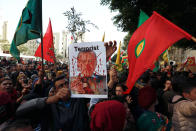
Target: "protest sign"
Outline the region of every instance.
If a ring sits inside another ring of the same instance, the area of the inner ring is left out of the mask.
[[[88,43],[76,43],[70,44],[69,49],[69,63],[70,67],[69,71],[70,71],[69,80],[69,84],[70,90],[71,88],[72,97],[89,98],[107,98],[108,91],[107,86],[107,79],[106,58],[106,50],[103,42],[90,42]]]

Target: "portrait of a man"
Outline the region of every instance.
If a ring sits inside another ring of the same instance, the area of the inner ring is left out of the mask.
[[[103,66],[103,64],[98,61],[99,57],[94,50],[83,50],[78,52],[76,59],[76,64],[71,66],[77,66],[77,69],[76,67],[74,68],[76,71],[77,72],[75,76],[71,76],[70,81],[70,87],[73,94],[82,94],[97,95],[101,94],[102,95],[107,95],[106,80],[106,75],[103,70],[102,70],[101,74],[98,68],[101,70],[101,66]]]

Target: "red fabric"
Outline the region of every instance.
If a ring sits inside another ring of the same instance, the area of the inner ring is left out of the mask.
[[[11,98],[11,102],[14,103],[15,103],[18,97],[16,89],[12,89],[14,90],[10,93],[9,94]]]
[[[191,66],[195,66],[195,57],[188,57],[185,63],[184,64]]]
[[[119,102],[114,100],[109,100],[111,101],[107,101],[101,102],[95,105],[95,107],[91,114],[91,121],[90,125],[91,127],[91,131],[122,131],[123,129],[126,117],[126,112],[125,108],[123,104]]]
[[[11,99],[7,92],[0,92],[0,105],[4,105],[10,103],[11,103]]]
[[[138,101],[139,106],[145,109],[148,109],[156,100],[156,93],[155,89],[149,86],[148,86],[146,87],[145,87],[139,90]]]
[[[49,22],[47,30],[43,38],[43,58],[47,61],[54,63],[55,56],[54,51],[53,36],[52,28],[50,19]],[[40,44],[36,51],[34,56],[39,57],[41,57],[41,44]]]
[[[149,69],[150,69],[152,72],[155,67],[155,64],[152,64]]]
[[[191,39],[192,36],[181,29],[166,19],[155,12],[153,12],[153,15],[140,26],[134,33],[131,38],[129,42],[128,49],[129,72],[127,83],[128,90],[124,93],[127,94],[130,92],[136,81],[143,73],[144,72],[151,67],[153,63],[161,54],[163,52],[170,46],[179,40],[183,38]],[[145,40],[145,45],[143,51],[136,59],[135,50],[137,46],[142,40]]]

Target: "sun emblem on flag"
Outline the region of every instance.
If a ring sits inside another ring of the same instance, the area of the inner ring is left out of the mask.
[[[145,45],[145,39],[143,39],[143,40],[139,42],[136,46],[135,51],[136,58],[138,58],[140,56],[144,49]]]

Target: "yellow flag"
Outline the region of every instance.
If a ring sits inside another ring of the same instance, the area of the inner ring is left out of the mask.
[[[119,65],[121,63],[120,60],[120,51],[121,45],[121,41],[120,41],[118,50],[117,54],[116,63],[114,64]]]
[[[169,59],[168,61],[168,50],[166,51],[165,52],[162,57],[164,61],[168,63]]]
[[[104,42],[105,38],[105,31],[104,34],[102,38],[102,42]]]

